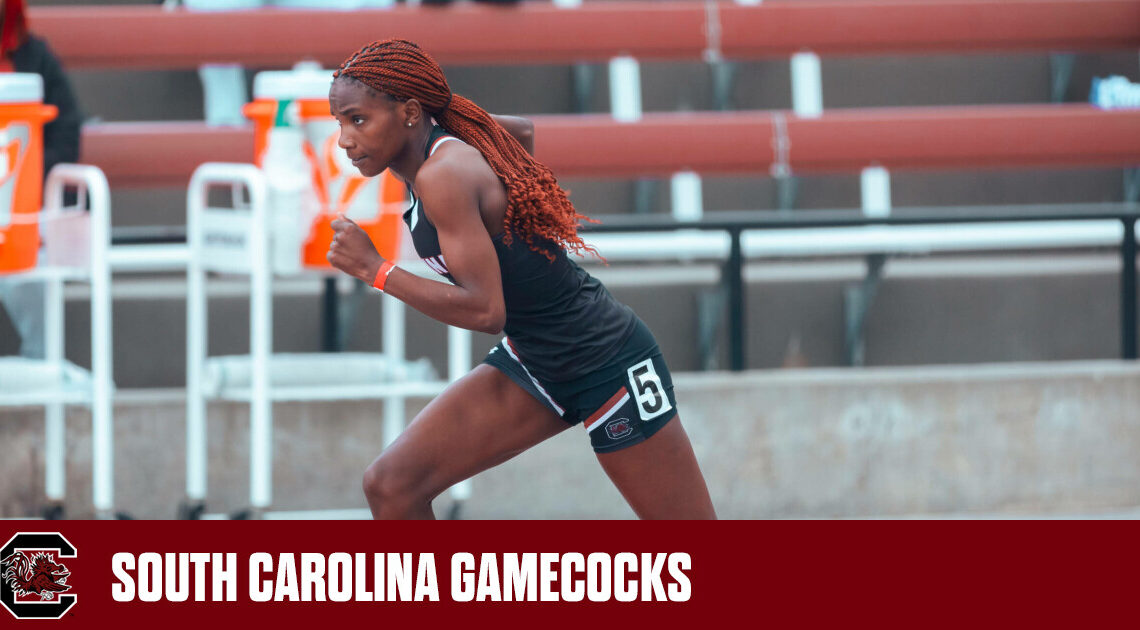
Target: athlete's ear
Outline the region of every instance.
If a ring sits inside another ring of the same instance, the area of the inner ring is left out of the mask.
[[[408,127],[413,127],[418,126],[424,117],[425,113],[421,104],[416,98],[410,98],[401,104],[401,109],[404,125]]]

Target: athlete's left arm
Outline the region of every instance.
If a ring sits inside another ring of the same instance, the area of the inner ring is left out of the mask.
[[[492,114],[491,117],[497,122],[512,136],[519,141],[527,152],[532,155],[534,154],[534,123],[529,119],[524,117]]]

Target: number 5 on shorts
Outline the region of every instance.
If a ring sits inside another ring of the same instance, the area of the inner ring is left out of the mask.
[[[629,368],[627,372],[641,420],[649,421],[672,409],[671,404],[651,359],[647,359]]]

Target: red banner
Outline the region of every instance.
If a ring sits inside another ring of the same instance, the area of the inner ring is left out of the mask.
[[[344,621],[437,626],[458,622],[470,627],[538,622],[545,627],[643,625],[686,627],[720,624],[816,626],[861,623],[913,627],[1012,624],[1040,621],[1087,626],[1126,615],[1134,600],[1139,552],[1131,537],[1137,526],[1130,522],[811,521],[686,523],[678,522],[596,521],[565,522],[495,521],[403,523],[292,521],[2,521],[0,525],[4,579],[0,628],[13,623],[38,627],[191,627],[250,624],[287,628]]]

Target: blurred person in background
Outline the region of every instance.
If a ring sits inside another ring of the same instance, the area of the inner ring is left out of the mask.
[[[58,109],[58,116],[44,126],[43,137],[44,176],[58,163],[73,163],[78,161],[82,115],[69,81],[59,61],[46,42],[28,31],[23,0],[0,0],[0,71],[39,74],[43,79],[43,102]],[[20,354],[37,360],[44,357],[44,333],[42,312],[44,296],[43,286],[40,281],[24,281],[18,276],[7,278],[0,276],[0,300],[13,322],[21,339]]]
[[[44,83],[44,103],[58,108],[58,116],[44,126],[44,172],[45,176],[56,163],[76,163],[79,158],[80,128],[82,121],[82,115],[69,80],[58,59],[51,50],[46,41],[28,31],[25,16],[25,0],[0,0],[0,71],[40,74]]]

